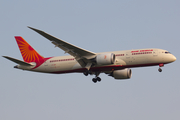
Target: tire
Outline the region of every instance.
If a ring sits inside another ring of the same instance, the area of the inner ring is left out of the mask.
[[[96,78],[99,83],[101,80],[101,79],[102,78],[98,77]]]
[[[91,80],[95,83],[98,81],[96,80],[98,79],[94,78]]]
[[[162,69],[160,68],[157,70],[160,72],[162,72]]]

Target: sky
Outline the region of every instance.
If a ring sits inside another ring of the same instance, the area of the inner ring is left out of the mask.
[[[149,1],[139,0],[93,0],[89,1],[85,0],[33,0],[29,1],[25,0],[14,0],[10,1],[0,0],[0,33],[1,37],[0,44],[0,56],[6,55],[18,59],[23,60],[20,53],[16,42],[13,36],[21,36],[44,57],[60,56],[67,55],[60,49],[56,47],[48,40],[26,27],[28,26],[33,27],[44,31],[54,36],[77,46],[93,52],[101,52],[127,50],[145,48],[158,48],[168,50],[178,59],[173,63],[164,66],[162,73],[158,73],[158,66],[138,68],[132,68],[132,78],[127,80],[116,80],[112,77],[103,74],[99,74],[103,81],[95,84],[91,81],[94,76],[85,76],[79,73],[65,74],[61,74],[55,75],[18,70],[13,68],[16,64],[2,57],[0,59],[1,64],[0,73],[0,120],[7,120],[74,120],[146,120],[158,119],[169,120],[180,120],[180,80],[178,68],[180,64],[179,60],[180,42],[180,0],[153,0]]]

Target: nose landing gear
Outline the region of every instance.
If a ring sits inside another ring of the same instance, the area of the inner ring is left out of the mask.
[[[161,72],[162,72],[161,66],[162,68],[164,66],[164,64],[159,64],[159,68],[158,71]]]
[[[162,72],[162,69],[160,68],[157,70],[160,72]]]

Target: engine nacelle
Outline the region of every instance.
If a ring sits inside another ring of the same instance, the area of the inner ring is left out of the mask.
[[[131,69],[127,68],[121,70],[117,70],[113,71],[112,76],[116,79],[127,79],[131,78],[132,74],[132,73]]]
[[[104,53],[106,54],[101,54],[97,55],[95,59],[97,64],[100,65],[107,65],[114,64],[115,60],[115,54],[111,53]]]

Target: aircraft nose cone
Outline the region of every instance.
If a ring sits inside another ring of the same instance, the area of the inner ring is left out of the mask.
[[[173,54],[172,60],[175,61],[176,61],[176,58]]]

